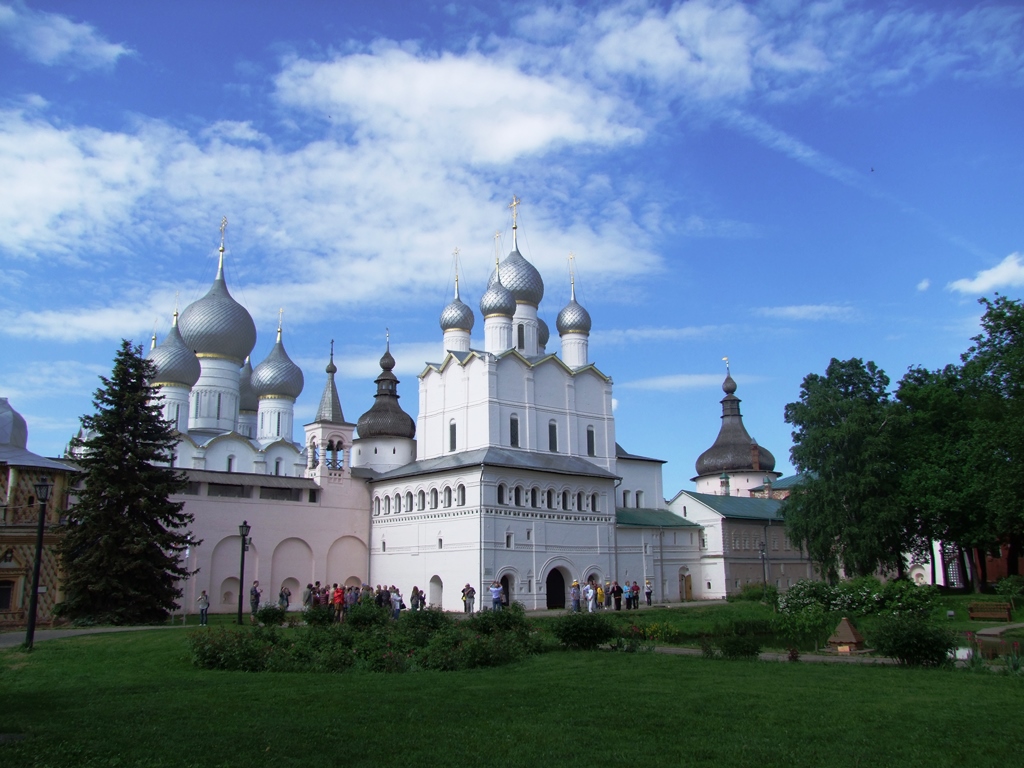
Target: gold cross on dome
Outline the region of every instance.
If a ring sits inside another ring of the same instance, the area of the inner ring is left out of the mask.
[[[278,322],[279,330],[282,326],[283,314],[283,308],[280,308],[279,311],[279,324]]]
[[[221,241],[220,248],[223,252],[225,240],[225,231],[228,223],[228,219],[225,215],[222,219],[220,226]]]
[[[520,203],[520,199],[513,195],[512,201],[508,207],[512,210],[513,222],[513,228],[517,227],[517,210]]]

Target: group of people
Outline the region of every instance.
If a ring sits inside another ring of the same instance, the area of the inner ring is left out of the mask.
[[[402,611],[409,607],[415,612],[426,607],[426,594],[415,585],[410,592],[410,606],[406,605],[403,595],[397,586],[377,585],[375,589],[366,584],[359,586],[323,585],[319,582],[308,584],[303,593],[303,608],[327,607],[333,621],[340,622],[344,621],[345,616],[355,605],[371,603],[381,608],[389,609],[396,620]]]
[[[571,611],[580,613],[582,601],[586,603],[588,613],[603,609],[621,610],[625,601],[625,609],[639,609],[641,591],[645,594],[647,606],[652,604],[652,588],[649,580],[642,589],[637,581],[620,585],[617,581],[607,582],[603,585],[592,579],[581,586],[578,580],[574,580],[570,589]]]

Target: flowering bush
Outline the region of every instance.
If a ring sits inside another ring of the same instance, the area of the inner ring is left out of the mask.
[[[934,587],[917,585],[905,580],[892,580],[883,584],[875,577],[862,577],[841,582],[834,586],[818,581],[802,580],[791,586],[789,590],[779,598],[778,607],[781,613],[799,613],[817,604],[825,613],[835,613],[847,616],[859,616],[875,614],[927,616],[934,606],[938,593]]]

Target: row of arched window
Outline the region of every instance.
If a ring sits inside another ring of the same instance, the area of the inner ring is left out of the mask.
[[[640,490],[632,491],[623,489],[622,494],[622,504],[623,508],[631,508],[629,507],[642,508],[644,505],[644,491]]]
[[[517,414],[511,414],[509,418],[509,431],[510,447],[517,448],[521,447],[519,418]],[[548,422],[548,451],[553,452],[558,452],[559,439],[558,434],[558,423],[553,419]],[[595,429],[592,425],[588,425],[586,431],[586,451],[588,456],[596,456],[596,434]],[[454,421],[451,425],[452,433],[452,450],[454,450]]]
[[[499,505],[507,505],[517,507],[544,508],[554,510],[599,512],[599,494],[595,492],[588,495],[582,491],[577,491],[573,494],[568,489],[557,492],[553,489],[528,488],[518,485],[510,487],[504,483],[499,483],[497,490],[497,501]]]
[[[454,489],[448,485],[441,489],[433,488],[428,491],[420,490],[414,495],[410,490],[403,494],[399,493],[374,497],[374,516],[408,513],[416,511],[435,510],[441,508],[450,508],[454,506],[466,506],[466,490],[464,484],[459,484]]]

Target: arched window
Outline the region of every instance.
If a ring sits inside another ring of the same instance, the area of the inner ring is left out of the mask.
[[[584,494],[581,492],[577,492],[576,499],[576,506],[578,511],[582,511],[585,509],[584,498]]]
[[[641,490],[636,490],[636,507],[639,508],[643,507],[644,497],[644,492]]]
[[[587,455],[592,457],[596,455],[596,438],[593,426],[588,426],[586,431],[587,451]]]
[[[194,403],[194,417],[198,418],[200,414],[200,399],[201,395],[198,393],[196,393]]]
[[[530,506],[536,508],[538,505],[538,488],[532,488],[530,492]]]
[[[391,512],[391,499],[388,495],[384,499],[384,514],[388,516]]]
[[[524,324],[520,323],[517,327],[517,350],[525,350],[525,328]]]
[[[520,447],[519,424],[519,420],[517,415],[513,414],[510,417],[509,430],[510,428],[510,446],[516,448]]]
[[[374,515],[379,517],[380,513],[380,497],[374,499]]]
[[[444,504],[445,508],[450,508],[452,505],[452,492],[450,487],[444,487]]]
[[[546,505],[548,509],[553,509],[554,505],[554,490],[548,489],[546,493]]]
[[[420,490],[417,495],[417,509],[421,511],[425,509],[426,505],[426,498],[424,490]]]
[[[216,418],[220,420],[221,416],[222,394],[218,393],[217,397],[216,414]]]
[[[516,486],[514,490],[514,506],[518,507],[522,506],[522,489],[520,486]]]
[[[449,426],[449,451],[455,451],[457,443],[456,439],[457,435],[457,430],[455,421],[451,419]]]
[[[549,422],[548,428],[549,446],[549,451],[554,452],[558,452],[558,443],[557,426],[556,422],[553,420]]]
[[[632,492],[628,490],[623,490],[623,507],[627,508],[631,506],[632,496]]]
[[[430,494],[430,509],[438,509],[438,493],[437,489],[431,489]]]
[[[598,494],[595,493],[591,495],[591,510],[595,512],[599,511],[598,508]]]
[[[281,433],[281,414],[279,411],[276,415],[276,436],[280,437]]]
[[[405,498],[405,505],[406,511],[413,511],[413,496],[411,492],[407,492]]]
[[[396,514],[400,514],[402,511],[402,498],[400,494],[396,494],[394,498],[394,510]]]
[[[281,458],[275,459],[274,471],[274,475],[280,475],[281,463]]]
[[[499,484],[497,488],[497,503],[503,505],[506,503],[506,486],[503,484]]]
[[[561,507],[564,511],[569,509],[569,495],[568,491],[563,491],[561,495]]]
[[[458,506],[464,506],[466,503],[466,491],[464,485],[460,484],[457,488],[457,502]]]
[[[226,471],[230,473],[234,471],[234,462],[235,456],[227,456],[227,462]]]

